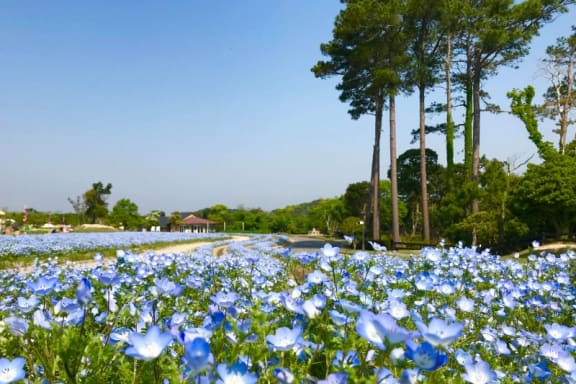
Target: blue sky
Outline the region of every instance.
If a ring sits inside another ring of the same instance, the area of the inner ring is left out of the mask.
[[[373,135],[372,118],[350,120],[346,105],[338,101],[337,79],[317,80],[309,70],[321,57],[319,45],[330,40],[333,22],[342,4],[335,0],[149,1],[3,0],[0,5],[0,153],[4,159],[0,171],[0,208],[19,211],[25,206],[52,212],[73,211],[66,198],[79,196],[96,181],[113,184],[110,206],[124,197],[136,202],[142,214],[154,210],[194,210],[218,204],[269,210],[321,198],[340,196],[349,184],[369,179]],[[538,59],[544,56],[545,47],[555,42],[556,37],[568,35],[575,15],[572,7],[570,14],[562,15],[552,25],[547,25],[518,69],[503,69],[484,85],[494,101],[507,108],[506,91],[534,83],[540,96],[547,82],[538,76]],[[512,117],[483,115],[481,150],[486,156],[521,161],[536,152],[521,123]],[[418,126],[416,97],[401,97],[397,102],[398,154],[411,147],[409,131]],[[389,168],[388,127],[382,134],[382,170]],[[443,138],[430,136],[427,141],[444,162]],[[546,138],[556,141],[548,128]]]

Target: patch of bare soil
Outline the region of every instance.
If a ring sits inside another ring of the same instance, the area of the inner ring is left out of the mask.
[[[565,249],[576,249],[576,243],[570,242],[557,242],[553,243],[545,244],[539,246],[534,249],[538,250],[544,250]]]

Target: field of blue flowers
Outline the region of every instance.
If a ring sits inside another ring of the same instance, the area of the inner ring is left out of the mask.
[[[115,249],[169,242],[175,242],[223,238],[227,234],[219,233],[191,233],[169,232],[118,232],[116,233],[61,233],[38,235],[0,236],[0,258],[8,256],[31,257],[42,255],[63,255],[67,253],[106,249]]]
[[[45,262],[27,276],[13,271],[0,271],[0,384],[17,382],[38,383],[472,383],[576,383],[575,254],[532,253],[527,259],[505,259],[470,247],[426,248],[409,258],[397,258],[384,251],[344,251],[328,244],[314,252],[297,252],[283,246],[282,238],[269,235],[230,244],[223,255],[214,258],[211,245],[204,246],[189,254],[170,254],[117,252],[117,260],[88,268]]]

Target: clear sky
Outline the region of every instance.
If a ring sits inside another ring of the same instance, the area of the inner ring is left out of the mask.
[[[373,134],[373,118],[351,120],[334,87],[338,79],[319,80],[309,70],[321,58],[319,45],[330,40],[334,18],[342,5],[336,0],[228,0],[192,1],[110,0],[88,1],[66,0],[1,0],[0,11],[0,209],[21,210],[24,206],[51,212],[73,211],[66,198],[79,196],[98,181],[113,184],[110,206],[123,197],[136,202],[142,214],[154,209],[191,211],[218,204],[267,210],[343,194],[348,184],[369,179]],[[547,82],[538,77],[538,59],[544,56],[545,47],[555,42],[556,37],[569,35],[575,9],[544,28],[518,69],[503,69],[485,85],[493,101],[507,107],[506,91],[534,83],[540,96]],[[536,152],[522,125],[513,117],[483,115],[481,152],[491,158],[523,160]],[[398,154],[411,147],[409,131],[417,126],[417,98],[404,96],[397,101]],[[389,166],[388,131],[385,127],[381,148],[383,176]],[[427,141],[444,162],[443,138],[430,136]]]

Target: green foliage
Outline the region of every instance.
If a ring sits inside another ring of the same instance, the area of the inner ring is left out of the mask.
[[[43,212],[32,209],[28,209],[26,225],[21,225],[23,232],[33,227],[39,227],[49,222],[55,225],[60,224],[64,224],[74,226],[81,224],[81,217],[74,213],[59,213]],[[8,212],[3,218],[14,220],[18,223],[23,223],[23,212]]]
[[[363,218],[360,220],[365,220],[365,211],[370,194],[370,183],[365,181],[353,183],[348,186],[342,198],[346,214],[352,217]],[[391,184],[389,180],[381,180],[379,188],[380,194],[380,221],[384,230],[390,230],[392,219]],[[405,201],[399,201],[399,213],[400,217],[404,217],[407,212]],[[368,233],[371,229],[370,222],[367,222]]]
[[[570,232],[575,228],[576,222],[576,159],[565,156],[558,156],[541,164],[529,164],[526,172],[519,184],[515,199],[516,210],[526,223],[530,223],[532,228],[552,228],[557,236]]]
[[[555,120],[558,128],[553,131],[559,135],[559,143],[558,148],[561,155],[566,153],[568,127],[574,124],[575,120],[571,118],[571,114],[576,108],[576,84],[574,80],[576,64],[576,26],[572,26],[572,36],[558,38],[555,46],[548,46],[546,51],[547,57],[544,61],[546,65],[545,72],[550,85],[544,94],[544,103],[538,109],[539,115]]]
[[[146,226],[148,228],[159,225],[159,220],[161,216],[164,216],[164,212],[158,210],[154,210],[150,212],[144,217],[144,223]]]
[[[105,187],[101,181],[96,183],[93,183],[92,188],[83,194],[84,202],[86,209],[85,213],[93,225],[107,216],[108,212],[106,197],[111,194],[112,184],[108,183]]]
[[[367,206],[369,202],[370,191],[370,183],[367,181],[363,181],[361,182],[353,183],[348,186],[343,196],[343,200],[345,208],[347,212],[350,216],[360,217],[364,217],[366,213]]]
[[[543,141],[543,137],[538,129],[537,110],[532,104],[535,93],[534,87],[529,86],[522,90],[511,90],[507,95],[511,100],[511,112],[523,122],[528,132],[530,140],[535,144],[538,150],[540,157],[546,160],[558,155],[551,142]]]
[[[464,57],[466,64],[466,74],[462,81],[466,94],[465,155],[465,163],[470,172],[471,180],[476,181],[479,174],[480,160],[480,147],[481,81],[496,74],[499,67],[514,65],[529,52],[529,45],[533,37],[537,35],[543,23],[550,21],[557,13],[566,11],[565,5],[571,1],[559,0],[529,0],[518,2],[507,0],[495,0],[497,1],[458,2],[459,7],[458,12],[460,30],[457,35],[457,47]]]
[[[310,222],[314,228],[318,229],[321,232],[330,235],[335,234],[345,214],[345,206],[342,198],[320,199],[315,205],[310,208]]]
[[[229,221],[229,210],[227,206],[223,204],[216,204],[208,209],[207,216],[208,219],[221,223],[223,223]]]
[[[138,207],[135,203],[128,199],[124,198],[119,200],[115,205],[112,210],[109,216],[109,219],[112,224],[116,226],[122,226],[126,230],[135,230],[140,228],[143,223],[143,219],[138,212]]]
[[[269,222],[267,213],[262,210],[263,209],[257,208],[247,209],[243,207],[240,207],[231,212],[231,220],[230,231],[253,232],[259,232],[264,233],[269,231]]]
[[[182,216],[180,212],[178,211],[172,211],[170,215],[168,221],[171,226],[171,227],[179,225],[182,221]]]
[[[293,214],[294,208],[292,207],[287,207],[283,209],[278,209],[271,212],[269,226],[270,230],[274,233],[293,233],[304,232],[298,230],[298,226]]]
[[[420,149],[409,149],[400,155],[397,160],[398,174],[398,189],[400,198],[405,204],[408,211],[406,215],[402,215],[405,225],[413,237],[420,229],[422,224],[421,219],[421,207],[422,197],[420,169],[421,163]],[[439,187],[439,178],[442,171],[441,167],[438,163],[438,156],[436,152],[430,149],[426,149],[426,161],[429,203],[433,203],[440,191],[436,189]]]
[[[85,219],[85,215],[87,207],[86,206],[85,201],[81,196],[77,196],[75,200],[69,197],[67,200],[72,206],[75,212],[79,219],[79,222],[76,224],[83,224]]]

